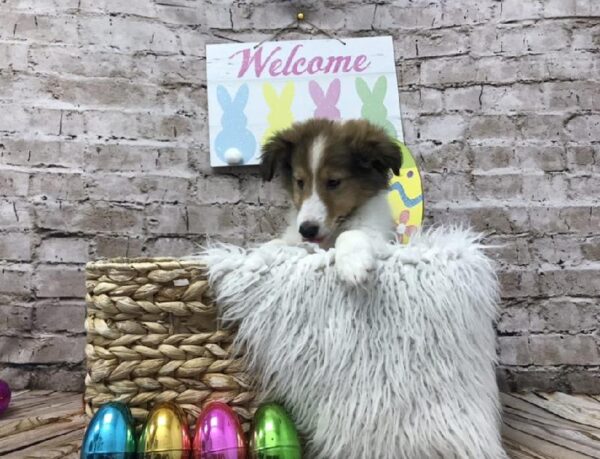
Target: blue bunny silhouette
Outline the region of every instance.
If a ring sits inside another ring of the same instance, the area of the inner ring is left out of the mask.
[[[219,84],[216,89],[218,101],[222,109],[223,113],[221,120],[222,129],[217,135],[215,139],[215,149],[218,157],[226,163],[225,152],[232,148],[239,150],[243,159],[242,164],[248,163],[255,155],[257,142],[253,134],[247,127],[247,118],[244,112],[249,96],[249,90],[247,84],[242,84],[232,99],[226,88]]]

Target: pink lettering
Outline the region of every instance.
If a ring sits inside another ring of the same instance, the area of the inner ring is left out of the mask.
[[[370,63],[370,62],[367,61],[367,59],[366,55],[359,55],[354,62],[354,66],[353,67],[355,71],[360,72],[364,71],[365,70],[369,67]]]
[[[338,73],[341,67],[343,72],[349,72],[352,66],[351,63],[351,56],[329,56],[327,64],[323,71],[326,73]]]
[[[269,72],[271,76],[277,76],[281,74],[279,70],[280,66],[281,68],[282,63],[281,59],[276,59],[271,62],[269,69]]]
[[[242,53],[242,64],[238,73],[238,78],[243,77],[253,63],[254,64],[255,76],[260,77],[266,66],[274,54],[280,51],[282,47],[275,47],[263,63],[262,60],[262,47],[260,47],[252,54],[251,48],[247,48],[230,55],[229,60]]]
[[[288,76],[290,73],[290,68],[297,52],[302,46],[303,45],[299,44],[295,46],[294,46],[287,60],[283,70],[282,73],[283,75]]]
[[[306,59],[304,58],[299,58],[293,65],[292,69],[292,73],[295,75],[300,75],[306,71],[306,67],[302,70],[298,69],[300,65],[305,65],[306,63]]]
[[[371,64],[366,55],[362,54],[357,56],[314,56],[309,59],[296,56],[304,45],[298,44],[293,47],[287,56],[281,53],[281,46],[274,47],[265,58],[263,54],[263,47],[255,48],[246,48],[236,52],[228,57],[231,59],[241,56],[241,61],[237,77],[244,77],[250,70],[257,77],[261,77],[266,71],[271,77],[294,75],[299,76],[307,73],[311,75],[320,73],[325,74],[330,74],[354,72],[364,72]]]
[[[323,61],[323,57],[316,56],[309,61],[307,70],[309,74],[314,74],[322,70]]]

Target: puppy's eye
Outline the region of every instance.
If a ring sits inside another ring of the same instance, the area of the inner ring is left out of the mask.
[[[339,179],[331,179],[326,181],[326,188],[329,190],[333,190],[339,187],[339,186],[341,182]]]
[[[298,188],[302,190],[304,186],[304,181],[301,179],[297,179],[296,182],[296,186],[297,184]]]

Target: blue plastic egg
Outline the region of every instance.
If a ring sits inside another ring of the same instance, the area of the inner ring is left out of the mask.
[[[135,457],[136,445],[134,433],[134,422],[129,408],[121,403],[111,402],[101,406],[92,418],[86,430],[81,450],[80,459],[97,459],[101,457],[109,457],[112,459],[131,459]]]

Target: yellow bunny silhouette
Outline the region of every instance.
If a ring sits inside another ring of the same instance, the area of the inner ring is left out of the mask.
[[[263,83],[263,95],[269,108],[269,112],[267,116],[268,126],[262,138],[263,144],[275,133],[290,126],[294,120],[293,114],[291,108],[295,93],[295,87],[293,82],[289,82],[285,84],[279,96],[271,83]]]

